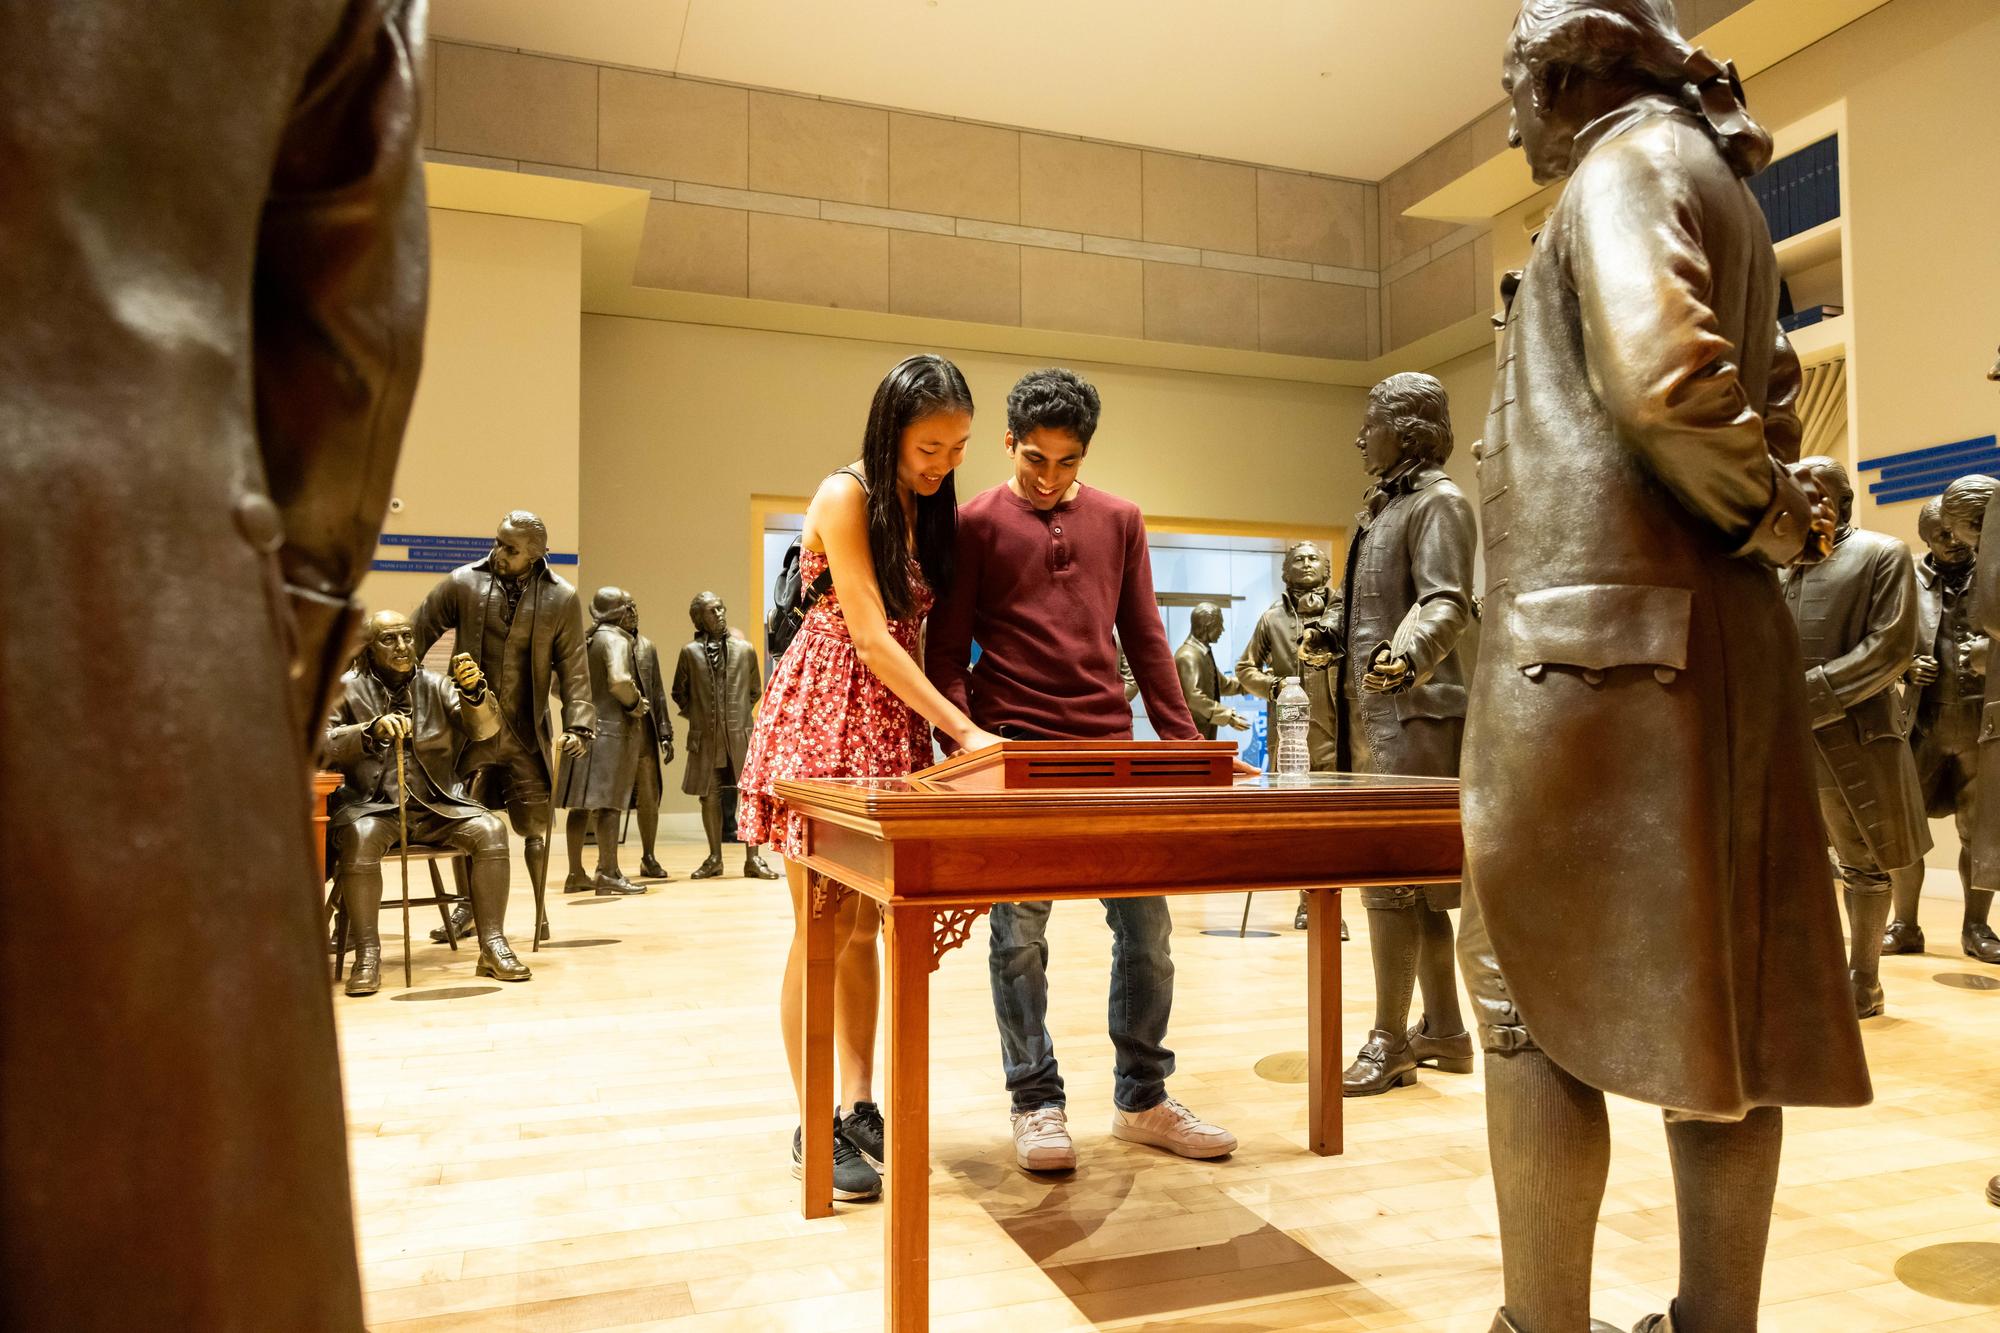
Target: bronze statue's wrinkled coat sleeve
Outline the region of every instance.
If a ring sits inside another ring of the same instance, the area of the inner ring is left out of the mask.
[[[643,694],[637,682],[632,641],[624,634],[606,634],[599,637],[606,641],[602,644],[603,664],[609,693],[620,705],[629,711],[642,701]]]
[[[317,719],[345,660],[354,618],[346,605],[370,563],[387,504],[420,366],[427,295],[427,234],[416,73],[421,57],[422,0],[377,0],[352,6],[333,43],[316,60],[280,143],[258,238],[254,307],[256,414],[268,489],[283,519],[281,562],[296,614],[303,716]]]
[[[1271,615],[1267,612],[1257,623],[1236,665],[1236,678],[1244,691],[1264,700],[1274,700],[1279,681],[1262,665],[1271,658],[1270,636]]]
[[[452,686],[451,694],[466,741],[478,741],[487,739],[498,733],[501,723],[497,693],[490,686],[484,690],[477,702],[470,702],[463,693]]]
[[[1893,687],[1906,671],[1916,651],[1919,611],[1913,558],[1906,544],[1884,542],[1871,562],[1866,631],[1848,652],[1806,672],[1807,697],[1813,727],[1818,728],[1840,719],[1852,707]]]
[[[1803,490],[1782,471],[1767,444],[1764,422],[1750,400],[1711,302],[1715,277],[1700,238],[1699,200],[1683,193],[1654,213],[1660,193],[1649,156],[1625,142],[1605,145],[1597,189],[1579,192],[1571,234],[1569,282],[1577,296],[1591,384],[1622,441],[1687,509],[1739,545],[1737,553],[1788,564],[1806,543],[1811,506]]]
[[[1429,679],[1456,646],[1473,619],[1471,603],[1477,530],[1470,501],[1454,487],[1434,486],[1418,494],[1410,525],[1408,545],[1415,613],[1409,650],[1413,676],[1419,684]]]
[[[1797,462],[1801,454],[1803,424],[1798,414],[1798,401],[1803,389],[1803,366],[1788,339],[1781,330],[1777,335],[1770,374],[1764,418],[1764,432],[1767,451],[1780,463],[1788,466]]]

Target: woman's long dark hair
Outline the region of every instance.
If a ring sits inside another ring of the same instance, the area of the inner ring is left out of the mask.
[[[867,502],[869,544],[885,614],[890,619],[906,619],[916,611],[916,592],[906,575],[910,538],[896,488],[903,431],[912,423],[942,411],[974,411],[972,395],[962,373],[951,361],[935,355],[922,353],[899,362],[880,383],[872,401],[862,444],[862,461],[869,480]],[[917,562],[933,592],[941,597],[949,588],[953,573],[957,519],[954,477],[949,472],[935,495],[916,497],[914,531]]]

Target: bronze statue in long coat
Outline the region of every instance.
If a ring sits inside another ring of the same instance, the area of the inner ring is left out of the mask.
[[[515,833],[520,836],[537,906],[536,945],[547,936],[545,893],[555,765],[548,714],[549,695],[560,694],[564,728],[559,745],[566,763],[583,758],[597,721],[591,697],[581,614],[574,588],[549,568],[546,525],[534,513],[519,509],[502,518],[491,554],[448,573],[428,594],[414,616],[420,657],[449,630],[453,633],[453,654],[468,653],[478,662],[499,699],[502,726],[495,735],[468,747],[460,757],[460,773],[472,781],[474,794],[489,807],[505,806]],[[462,934],[471,928],[469,913],[455,914],[452,928]]]
[[[673,701],[687,723],[683,793],[699,797],[710,853],[690,878],[710,878],[721,875],[725,801],[733,807],[737,780],[746,756],[749,734],[763,686],[756,652],[747,641],[729,631],[725,603],[711,591],[696,596],[688,609],[697,636],[680,650],[671,688]],[[745,846],[745,877],[776,879],[779,873],[762,860],[755,846]]]
[[[1234,709],[1221,702],[1224,697],[1242,692],[1236,677],[1222,675],[1214,659],[1212,645],[1221,636],[1224,626],[1222,612],[1214,603],[1201,602],[1192,609],[1189,635],[1175,652],[1175,663],[1183,695],[1195,724],[1203,739],[1214,740],[1221,725],[1240,730],[1249,730],[1250,722]]]
[[[1925,506],[1926,518],[1935,504],[1935,522],[1920,521],[1920,534],[1931,548],[1918,570],[1920,608],[1919,651],[1909,693],[1915,696],[1911,746],[1930,818],[1953,817],[1960,842],[1959,869],[1964,905],[1960,941],[1962,953],[1984,963],[2000,963],[2000,939],[1989,924],[1994,890],[1975,886],[1972,872],[1975,850],[1991,844],[1991,832],[1983,832],[1979,774],[1986,729],[1984,724],[1992,641],[1975,623],[1980,593],[1974,565],[1987,506],[2000,487],[1993,478],[1976,474],[1954,480],[1943,495]],[[1923,952],[1925,945],[1918,918],[1921,877],[1896,885],[1895,916],[1884,935],[1884,953]],[[2000,813],[2000,809],[1985,807],[1986,818]]]
[[[1472,581],[1477,529],[1470,502],[1442,470],[1454,444],[1444,387],[1432,376],[1405,372],[1373,387],[1356,444],[1375,483],[1369,487],[1350,543],[1338,601],[1345,613],[1333,643],[1310,631],[1305,642],[1333,659],[1327,677],[1335,682],[1339,767],[1342,771],[1451,777],[1458,774],[1467,698],[1467,677],[1458,641],[1474,620]],[[1359,895],[1368,915],[1376,997],[1375,1022],[1343,1078],[1344,1096],[1377,1095],[1415,1082],[1420,1065],[1461,1074],[1472,1069],[1472,1043],[1460,1011],[1450,910],[1460,906],[1459,885],[1362,887]],[[1417,1025],[1407,1027],[1413,991],[1421,983],[1423,1013]]]
[[[589,750],[562,769],[554,804],[569,811],[565,832],[570,866],[564,892],[592,890],[600,896],[638,894],[646,891],[623,876],[618,860],[621,820],[636,787],[651,704],[639,686],[636,653],[636,606],[623,588],[607,586],[595,593],[586,654],[595,716],[594,736]],[[594,878],[583,870],[585,825],[592,826],[599,855]]]
[[[1911,550],[1904,541],[1852,527],[1853,489],[1843,468],[1831,457],[1815,457],[1797,465],[1833,500],[1839,516],[1833,549],[1824,561],[1782,571],[1783,596],[1799,630],[1809,712],[1817,754],[1816,774],[1822,819],[1842,878],[1849,923],[1849,965],[1858,1017],[1868,1018],[1885,1011],[1878,964],[1891,906],[1892,882],[1908,896],[1922,886],[1923,857],[1932,844],[1898,685],[1916,655],[1920,608]]]
[[[421,357],[426,272],[419,134],[422,5],[389,0],[278,0],[243,6],[19,2],[0,5],[0,470],[7,547],[0,699],[8,719],[0,769],[0,1328],[358,1331],[361,1313],[339,1076],[316,885],[320,863],[304,817],[313,750],[360,617],[351,595],[373,556]]]
[[[1506,1302],[1494,1328],[1566,1333],[1589,1324],[1590,1250],[1610,1152],[1606,1091],[1664,1107],[1679,1203],[1682,1281],[1672,1309],[1641,1327],[1754,1328],[1786,1105],[1856,1106],[1871,1096],[1816,801],[1803,660],[1773,569],[1825,553],[1835,516],[1784,469],[1797,454],[1796,361],[1776,333],[1778,270],[1763,216],[1743,181],[1770,158],[1770,137],[1750,118],[1731,70],[1681,38],[1669,0],[1527,0],[1510,39],[1505,71],[1514,129],[1538,181],[1570,180],[1539,236],[1507,311],[1480,470],[1488,599],[1462,765],[1467,897],[1460,956],[1481,1023]]]
[[[1282,567],[1283,592],[1259,618],[1236,664],[1235,677],[1244,691],[1267,702],[1266,768],[1275,771],[1277,742],[1276,698],[1284,677],[1298,676],[1309,700],[1308,747],[1312,771],[1337,770],[1335,681],[1330,671],[1312,669],[1301,661],[1298,647],[1308,625],[1338,618],[1338,593],[1331,584],[1328,556],[1312,542],[1297,542],[1288,549]]]

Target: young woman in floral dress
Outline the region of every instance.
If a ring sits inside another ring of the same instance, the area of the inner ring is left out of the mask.
[[[801,544],[801,579],[805,587],[830,568],[833,587],[811,608],[766,691],[740,779],[739,833],[743,843],[769,843],[785,856],[796,925],[780,997],[783,1032],[794,1088],[800,1087],[807,876],[802,864],[804,822],[771,793],[775,780],[815,777],[899,777],[930,762],[932,725],[969,749],[996,742],[929,684],[919,660],[922,624],[935,596],[949,586],[958,515],[952,474],[962,460],[972,424],[973,398],[958,367],[940,357],[920,354],[896,365],[878,386],[870,410],[860,460],[823,480],[808,509]],[[845,1200],[879,1196],[884,1124],[871,1092],[878,1004],[877,915],[872,905],[848,895],[836,919],[835,1044],[845,1116],[836,1109],[834,1195]],[[794,1175],[801,1170],[802,1130],[791,1146]]]

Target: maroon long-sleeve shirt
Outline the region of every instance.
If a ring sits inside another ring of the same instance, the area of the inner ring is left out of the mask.
[[[1062,739],[1119,739],[1132,735],[1131,716],[1118,666],[1117,630],[1154,729],[1165,740],[1200,740],[1184,700],[1156,600],[1143,520],[1137,506],[1100,490],[1080,486],[1074,498],[1042,513],[1001,484],[967,501],[959,510],[956,573],[951,592],[934,607],[928,622],[925,656],[928,678],[983,729]],[[967,668],[973,641],[982,649],[977,665]]]

